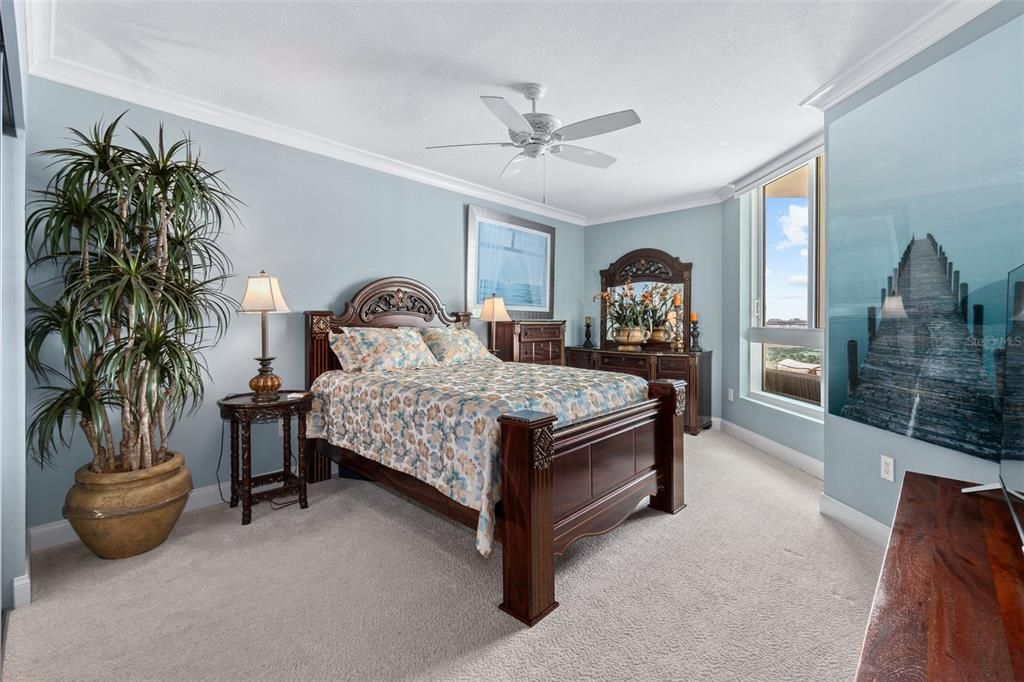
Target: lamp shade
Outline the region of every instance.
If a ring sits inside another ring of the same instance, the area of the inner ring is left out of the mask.
[[[245,291],[240,306],[241,312],[255,313],[260,312],[277,313],[290,311],[281,293],[277,277],[271,276],[262,270],[259,275],[248,277]]]
[[[511,320],[504,303],[503,298],[492,296],[484,300],[479,319],[488,322],[509,321]]]

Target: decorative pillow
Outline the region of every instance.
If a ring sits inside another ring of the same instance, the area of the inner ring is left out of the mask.
[[[356,346],[346,334],[342,333],[336,333],[332,331],[329,336],[329,344],[339,361],[343,371],[350,372],[357,372],[362,370],[362,363],[361,354]]]
[[[483,345],[476,334],[469,329],[449,328],[429,328],[421,330],[423,340],[433,355],[442,366],[452,366],[478,360],[497,360]]]
[[[418,332],[412,328],[351,328],[342,328],[336,343],[333,334],[331,338],[331,346],[335,351],[345,371],[363,371],[368,372],[434,366],[438,364]]]

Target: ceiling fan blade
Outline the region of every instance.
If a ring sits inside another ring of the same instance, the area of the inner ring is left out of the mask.
[[[505,178],[518,173],[523,169],[519,165],[529,158],[524,153],[520,152],[508,162],[501,172],[500,177]]]
[[[555,131],[554,135],[559,135],[564,140],[577,140],[611,132],[641,123],[640,117],[631,109],[579,121],[562,127]]]
[[[596,151],[573,145],[560,144],[552,149],[552,154],[568,161],[599,168],[606,168],[618,161],[615,157]]]
[[[529,134],[533,135],[533,129],[529,122],[510,104],[503,97],[491,96],[481,96],[481,100],[496,117],[510,130]]]
[[[469,147],[492,146],[509,147],[516,146],[509,142],[495,142],[491,143],[472,143],[464,144],[442,145],[438,145],[425,147],[425,149],[437,149],[454,148]]]

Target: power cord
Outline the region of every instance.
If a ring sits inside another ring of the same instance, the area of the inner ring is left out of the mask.
[[[218,458],[215,472],[215,476],[217,484],[218,493],[223,503],[227,504],[228,500],[224,496],[223,491],[221,486],[220,471],[222,464],[224,449],[225,426],[226,422],[222,419],[222,428]],[[275,503],[273,499],[266,500],[273,510],[279,510],[296,504],[300,501],[297,499],[284,503]],[[296,452],[292,452],[292,462],[297,468],[298,464]]]
[[[225,420],[222,419],[222,429],[220,441],[220,447],[215,474],[217,485],[218,493],[223,503],[228,503],[228,500],[224,497],[219,474],[222,462],[224,446]]]

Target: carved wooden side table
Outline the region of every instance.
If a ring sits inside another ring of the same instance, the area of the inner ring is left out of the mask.
[[[231,432],[231,491],[230,506],[235,507],[242,502],[242,525],[251,523],[251,507],[261,500],[297,493],[300,507],[307,508],[306,456],[307,444],[306,433],[307,417],[312,405],[312,394],[305,391],[280,391],[276,401],[258,402],[253,400],[254,393],[231,394],[218,401],[222,418],[230,420]],[[250,430],[251,424],[281,421],[283,436],[283,470],[252,477],[251,471],[251,445]],[[298,444],[297,473],[292,473],[291,430],[291,419],[297,416],[298,430],[297,436]],[[278,487],[253,493],[253,488],[278,482],[282,484]]]

